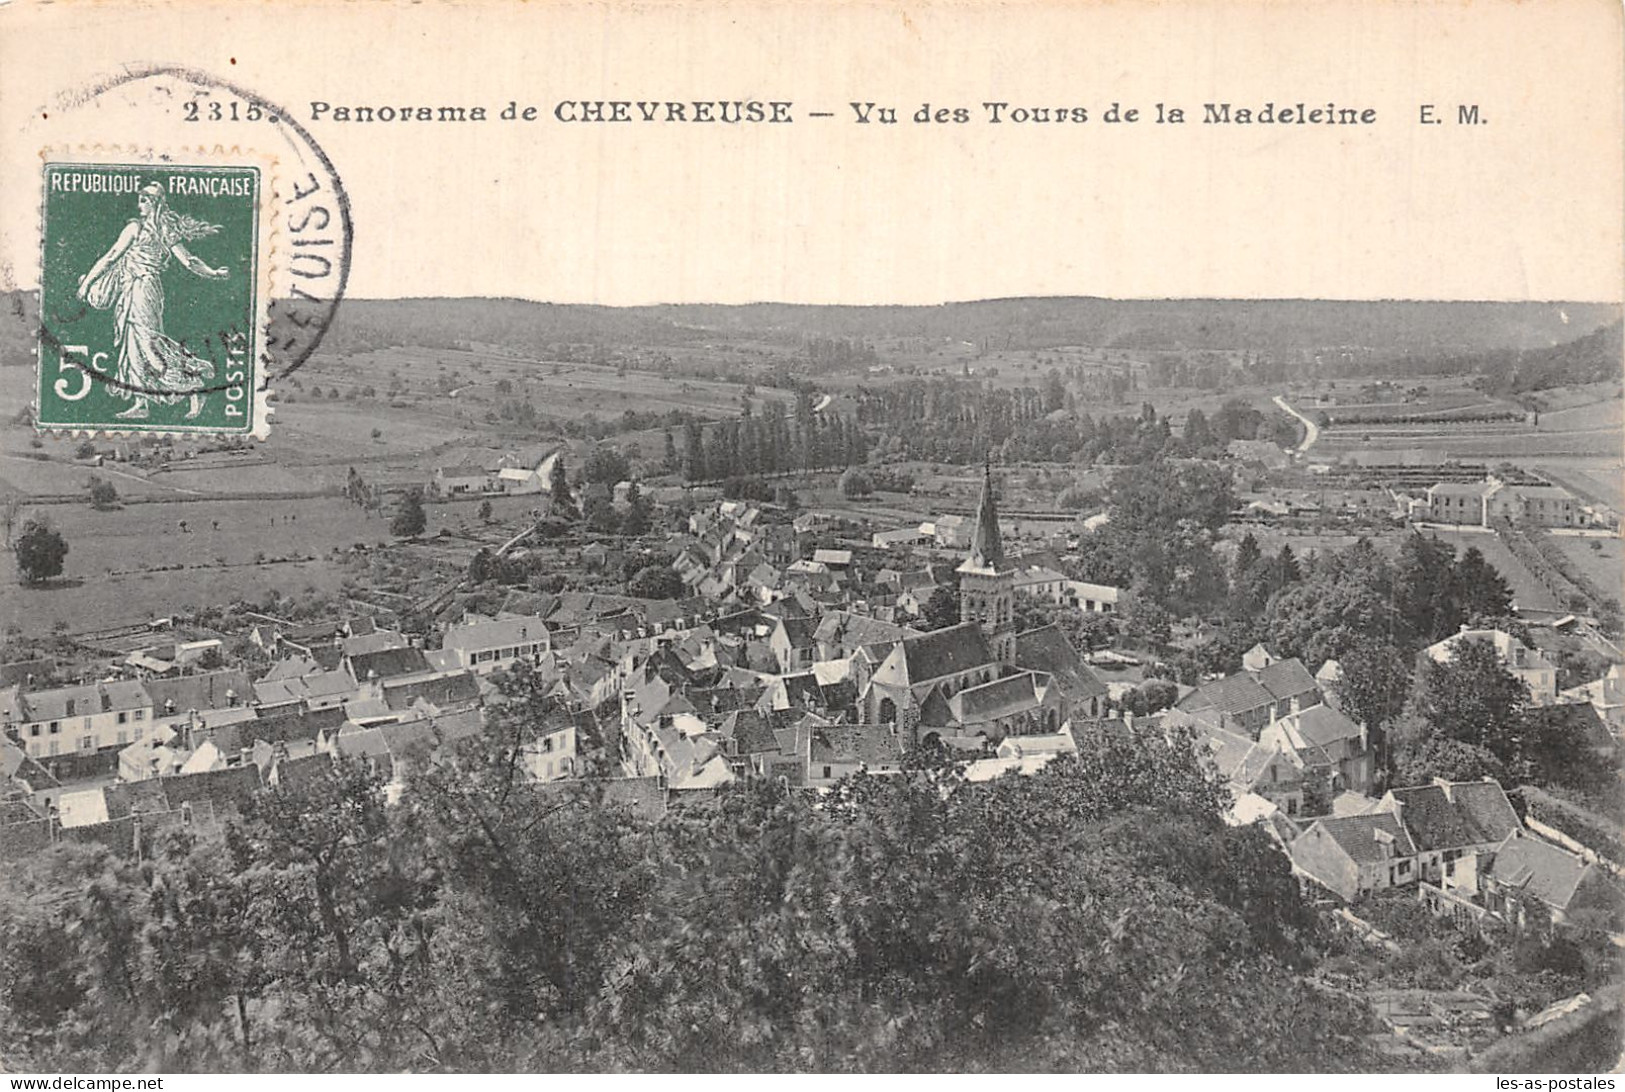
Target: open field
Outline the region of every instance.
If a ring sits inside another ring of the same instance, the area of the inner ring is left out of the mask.
[[[310,585],[327,591],[338,585],[338,566],[326,556],[333,548],[390,541],[387,518],[366,516],[360,509],[338,498],[276,501],[206,501],[140,504],[102,513],[80,505],[48,505],[23,512],[44,514],[69,543],[61,584],[41,589],[20,588],[9,551],[0,578],[0,613],[30,633],[41,634],[60,621],[72,632],[139,621],[206,604],[228,602],[273,588],[294,593]],[[252,565],[260,553],[269,558],[315,555],[317,562]],[[210,566],[156,573],[145,570],[175,565]]]
[[[483,414],[505,401],[530,399],[540,415],[571,419],[592,412],[603,418],[614,418],[629,410],[644,413],[665,413],[675,408],[713,417],[737,413],[742,385],[642,370],[624,370],[611,365],[530,359],[494,352],[394,348],[340,358],[319,355],[285,384],[302,405],[315,387],[358,393],[371,386],[376,393],[357,404],[397,401],[415,408],[433,408],[452,420],[460,410],[467,420],[484,426]],[[506,394],[496,389],[503,380],[511,386]]]
[[[1427,533],[1455,546],[1459,555],[1471,547],[1477,547],[1486,560],[1501,573],[1512,589],[1515,604],[1522,609],[1549,611],[1557,611],[1565,609],[1534,577],[1494,534],[1451,531],[1428,531]]]
[[[1587,431],[1599,428],[1618,428],[1625,420],[1625,402],[1616,397],[1602,401],[1579,405],[1563,409],[1543,412],[1540,416],[1540,427],[1542,431],[1562,432],[1567,431]]]
[[[1596,584],[1599,589],[1619,599],[1625,599],[1621,589],[1625,578],[1625,542],[1617,538],[1587,538],[1553,535],[1549,540],[1558,547],[1580,573]]]
[[[1540,431],[1526,425],[1449,429],[1426,425],[1412,428],[1347,428],[1325,432],[1312,450],[1315,455],[1333,457],[1340,454],[1426,452],[1463,461],[1526,461],[1544,458],[1576,458],[1618,456],[1620,433],[1617,428],[1563,431],[1546,429],[1544,417]]]
[[[43,636],[59,626],[71,633],[135,623],[241,599],[258,599],[271,590],[287,593],[336,591],[343,577],[340,568],[329,560],[315,562],[148,573],[117,578],[91,576],[78,583],[72,578],[40,588],[21,588],[8,570],[6,584],[0,588],[0,615],[12,621],[13,630],[27,636]],[[74,560],[71,551],[67,562],[71,574]]]

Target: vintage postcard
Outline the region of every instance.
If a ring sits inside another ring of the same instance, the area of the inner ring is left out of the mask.
[[[1625,1057],[1625,261],[1625,20],[1618,2],[1485,0],[555,0],[14,0],[0,7],[0,1069],[15,1088],[185,1091],[269,1079],[512,1083],[539,1074],[1068,1073],[1134,1089],[1225,1080],[1285,1088],[1313,1073],[1380,1074],[1532,1092],[1609,1092]]]

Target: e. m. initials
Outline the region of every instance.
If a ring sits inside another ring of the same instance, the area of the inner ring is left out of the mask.
[[[1456,124],[1464,126],[1479,126],[1488,124],[1488,119],[1484,115],[1478,104],[1461,104],[1456,107]],[[1440,125],[1446,123],[1446,116],[1440,116],[1442,109],[1447,116],[1449,110],[1432,103],[1419,105],[1419,123],[1425,125]]]

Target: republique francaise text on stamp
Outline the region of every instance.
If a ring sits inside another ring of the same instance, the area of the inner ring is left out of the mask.
[[[42,260],[36,425],[41,431],[265,435],[268,423],[261,372],[264,351],[270,178],[260,162],[209,162],[206,156],[99,162],[74,161],[47,154],[43,167]]]

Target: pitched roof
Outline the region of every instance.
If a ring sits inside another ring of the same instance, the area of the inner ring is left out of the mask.
[[[774,732],[775,720],[771,714],[765,714],[754,709],[740,709],[726,715],[723,721],[723,731],[733,739],[732,753],[742,756],[776,752],[780,749]]]
[[[1086,664],[1058,625],[1053,623],[1018,635],[1015,642],[1014,663],[1020,667],[1049,674],[1065,696],[1074,702],[1108,694],[1108,687],[1095,671]]]
[[[135,681],[112,681],[35,691],[19,695],[24,720],[40,721],[61,719],[70,716],[81,716],[107,711],[149,708],[152,703],[143,684]],[[73,712],[67,712],[71,702]]]
[[[1466,821],[1487,841],[1498,841],[1524,828],[1500,784],[1492,780],[1448,783],[1447,791]]]
[[[421,649],[409,648],[387,649],[361,653],[349,657],[350,670],[356,681],[361,682],[375,676],[380,679],[401,675],[420,673],[428,671],[428,664]]]
[[[38,792],[59,787],[59,783],[52,774],[4,735],[0,735],[0,776],[28,786],[31,791]]]
[[[169,776],[158,779],[172,808],[186,802],[210,801],[218,811],[223,807],[240,808],[261,786],[259,768],[251,764],[192,774]]]
[[[1301,695],[1316,688],[1318,684],[1298,658],[1274,661],[1254,674],[1256,681],[1273,699],[1280,700]]]
[[[1212,707],[1225,714],[1240,715],[1272,704],[1274,699],[1249,673],[1243,672],[1205,683],[1178,703],[1181,709],[1190,710]]]
[[[948,700],[960,722],[979,723],[1030,710],[1039,705],[1038,676],[1030,672],[1022,672],[959,691]]]
[[[959,673],[993,662],[984,633],[976,622],[968,621],[919,636],[904,639],[901,643],[909,683],[913,685]]]
[[[784,632],[791,649],[805,649],[815,646],[816,624],[813,619],[803,616],[788,616],[779,619],[779,625]]]
[[[1392,798],[1402,806],[1398,814],[1403,824],[1420,850],[1431,851],[1465,847],[1486,840],[1475,836],[1477,830],[1469,824],[1461,810],[1454,806],[1442,788],[1436,785],[1391,789]]]
[[[420,677],[400,677],[384,681],[382,698],[389,709],[398,711],[407,708],[420,699],[438,707],[461,705],[477,702],[480,696],[479,682],[471,672],[460,670],[452,672],[424,675]]]
[[[1327,834],[1356,862],[1376,862],[1386,859],[1377,832],[1381,832],[1393,838],[1394,856],[1415,856],[1417,851],[1414,844],[1392,814],[1384,812],[1340,817],[1323,817],[1316,820],[1309,829],[1319,827]]]
[[[1511,838],[1497,851],[1488,873],[1502,884],[1518,888],[1556,909],[1563,910],[1568,908],[1592,866],[1573,854],[1535,838]]]
[[[339,644],[344,655],[354,656],[358,654],[395,648],[406,647],[408,642],[404,635],[393,631],[374,630],[364,633],[342,638]]]
[[[272,743],[316,738],[321,732],[335,730],[343,723],[345,716],[342,706],[334,706],[312,711],[298,709],[265,715],[237,727],[240,737],[246,740],[261,740]]]
[[[814,635],[817,641],[838,643],[846,647],[854,647],[889,640],[899,640],[905,637],[918,635],[919,631],[894,623],[847,611],[835,610],[822,615]]]
[[[240,670],[228,670],[196,675],[147,680],[145,684],[155,710],[172,709],[177,712],[226,708],[234,704],[243,704],[250,701],[254,691],[253,685],[246,673]]]
[[[813,765],[828,763],[859,763],[867,766],[894,765],[902,759],[902,746],[888,725],[863,724],[859,725],[820,725],[812,729],[810,760]]]

